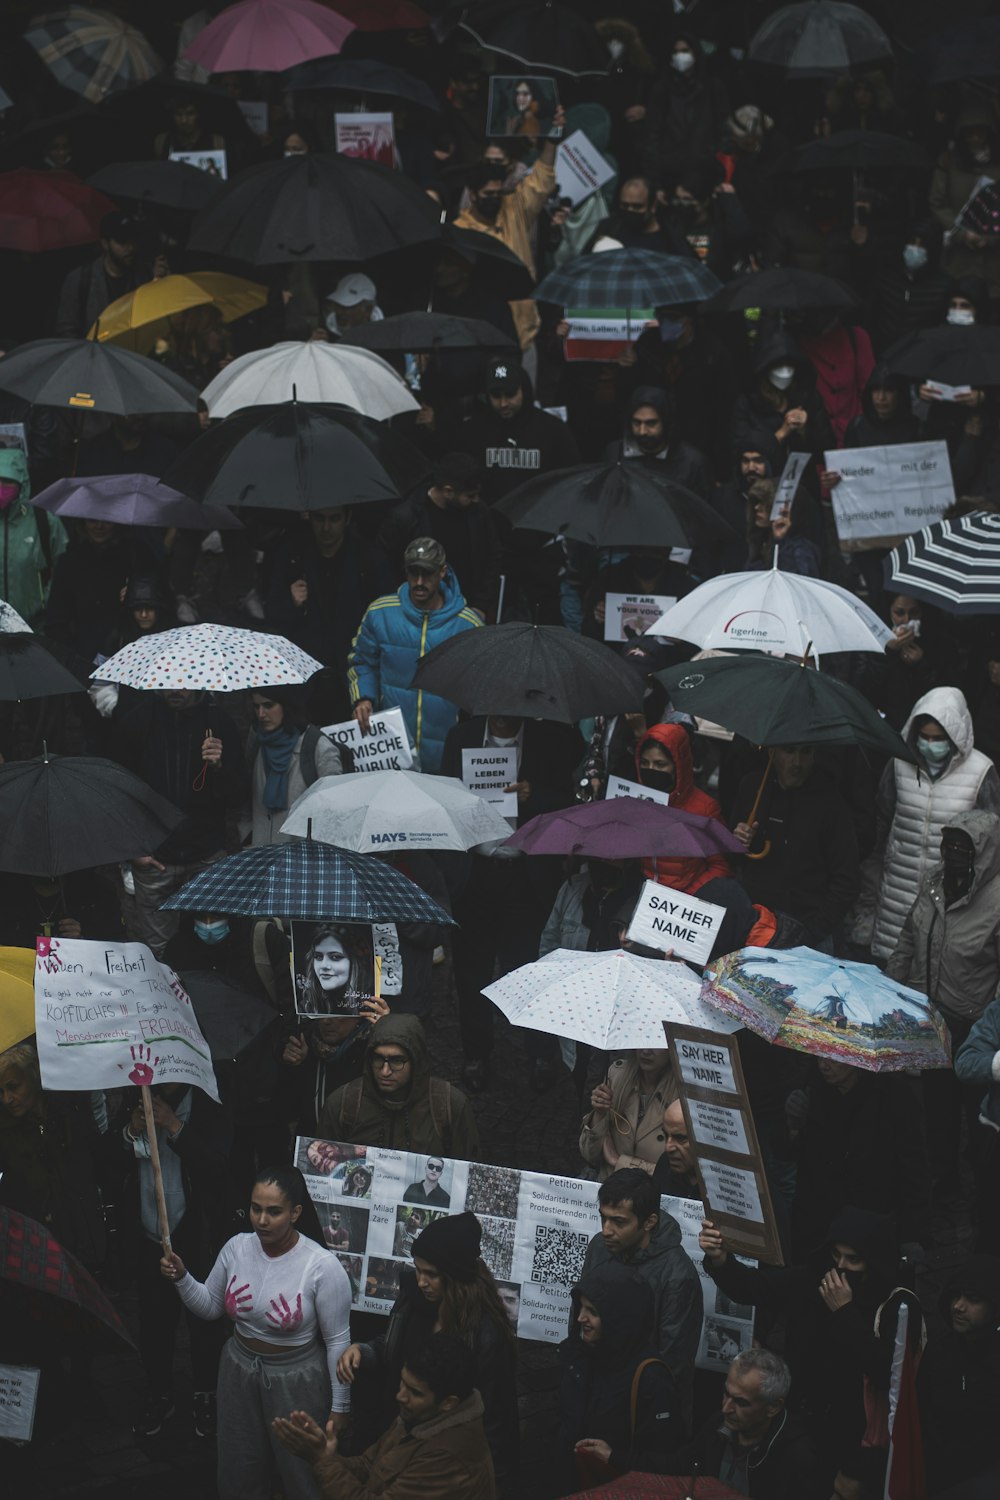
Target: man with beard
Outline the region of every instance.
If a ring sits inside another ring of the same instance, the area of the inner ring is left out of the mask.
[[[140,267],[137,261],[138,224],[130,215],[117,211],[105,215],[100,226],[100,254],[67,274],[60,291],[55,322],[55,336],[63,338],[83,338],[108,306],[150,278],[148,266]],[[161,276],[167,273],[166,263],[159,259],[154,273]]]
[[[500,537],[497,519],[481,498],[481,470],[475,459],[465,452],[448,453],[434,465],[431,486],[418,488],[391,510],[378,531],[379,544],[397,567],[408,543],[420,536],[431,536],[442,545],[469,605],[487,616],[496,608],[499,576],[502,570]]]
[[[609,445],[604,454],[604,462],[614,462],[619,456],[658,461],[657,473],[692,490],[707,501],[712,489],[712,480],[708,465],[700,452],[677,435],[671,399],[662,387],[640,386],[633,392],[627,407],[623,438]]]

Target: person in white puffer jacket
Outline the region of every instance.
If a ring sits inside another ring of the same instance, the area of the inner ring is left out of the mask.
[[[973,747],[973,723],[964,695],[956,687],[937,687],[918,699],[901,734],[918,755],[920,766],[895,758],[882,774],[877,800],[877,834],[875,847],[862,868],[862,888],[851,933],[852,942],[870,947],[875,960],[884,962],[892,954],[925,874],[940,860],[941,829],[961,813],[977,808],[1000,814],[1000,777],[991,760]]]

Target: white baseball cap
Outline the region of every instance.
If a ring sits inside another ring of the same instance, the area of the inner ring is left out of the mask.
[[[346,308],[356,306],[363,302],[376,302],[377,290],[373,281],[362,273],[351,273],[340,280],[333,292],[329,294],[327,300]]]

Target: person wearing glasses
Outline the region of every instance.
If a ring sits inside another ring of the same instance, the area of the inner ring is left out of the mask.
[[[426,1160],[423,1179],[410,1184],[404,1193],[403,1201],[407,1203],[422,1204],[446,1209],[450,1207],[450,1196],[441,1186],[444,1162],[440,1157],[431,1156]]]

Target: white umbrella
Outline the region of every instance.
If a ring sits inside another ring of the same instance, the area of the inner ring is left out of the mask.
[[[7,602],[0,598],[0,634],[10,633],[14,634],[25,633],[33,633],[32,629],[19,613]]]
[[[306,682],[323,665],[281,636],[242,628],[203,623],[155,633],[128,644],[99,666],[90,676],[105,682],[115,682],[140,690],[176,690],[185,689],[225,692]]]
[[[502,977],[482,991],[513,1024],[590,1044],[600,1049],[665,1047],[664,1020],[729,1034],[741,1026],[700,1000],[701,982],[684,964],[641,957],[623,950],[593,952],[559,949]]]
[[[292,806],[280,832],[314,839],[361,853],[427,848],[464,851],[480,843],[508,838],[512,830],[504,816],[456,779],[402,770],[381,770],[321,778],[305,791]]]
[[[753,649],[801,655],[809,648],[817,655],[851,651],[882,652],[893,634],[871,609],[848,591],[832,583],[774,569],[721,575],[702,584],[676,603],[648,628],[647,635],[678,639],[706,649]]]
[[[224,369],[201,392],[212,418],[224,418],[241,409],[261,404],[280,404],[294,399],[304,402],[341,404],[379,421],[420,408],[402,378],[385,360],[368,349],[314,340],[305,342],[285,342],[240,356]]]

